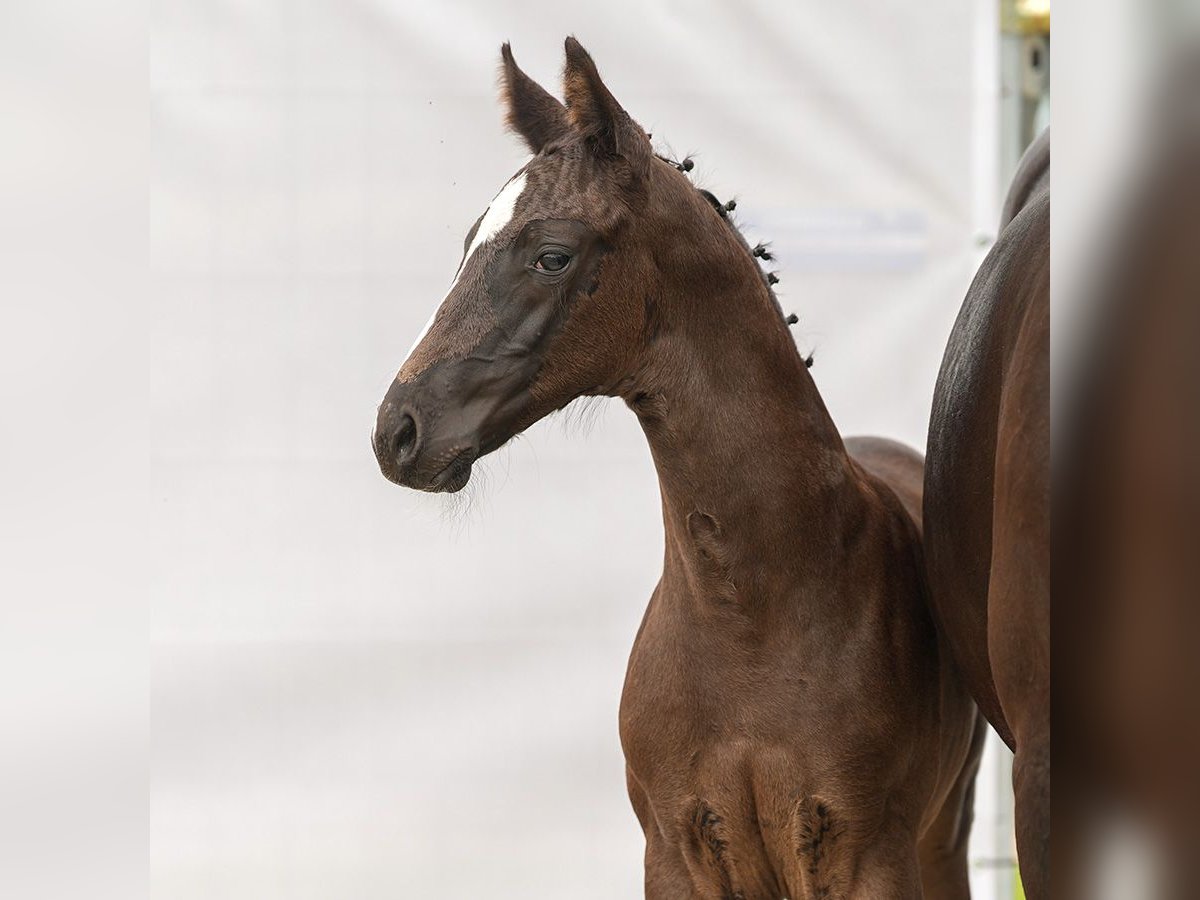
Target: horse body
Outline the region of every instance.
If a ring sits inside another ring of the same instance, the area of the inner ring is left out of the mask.
[[[919,840],[970,759],[974,724],[970,701],[943,665],[925,602],[918,528],[893,489],[848,454],[778,314],[768,302],[750,259],[731,237],[706,244],[706,258],[682,285],[666,283],[660,295],[660,334],[626,393],[645,431],[660,478],[666,535],[664,571],[634,646],[623,696],[621,722],[631,796],[647,837],[647,896],[715,897],[918,896]],[[897,488],[920,500],[920,459],[882,444],[859,444],[874,467],[894,466]],[[665,318],[701,284],[707,285],[704,319]],[[964,857],[960,884],[948,896],[966,896]]]
[[[977,712],[936,632],[927,604],[919,525],[921,457],[895,444],[869,439],[843,443],[797,350],[768,283],[741,236],[679,170],[653,156],[646,136],[609,94],[583,47],[567,39],[566,108],[521,73],[504,47],[509,120],[536,155],[503,192],[504,217],[486,213],[471,234],[454,286],[381,404],[374,442],[383,474],[399,483],[428,490],[456,490],[466,484],[473,462],[539,418],[587,393],[620,397],[638,415],[660,480],[665,538],[664,568],[631,653],[619,718],[630,797],[646,836],[646,894],[648,898],[922,897],[966,898],[966,847],[971,785],[980,750]]]
[[[1017,802],[1018,850],[1025,887],[1031,899],[1049,896],[1050,615],[1049,608],[1049,138],[1046,133],[1026,153],[1006,202],[1002,232],[970,287],[948,344],[935,391],[928,443],[924,503],[924,534],[933,606],[937,619],[980,709],[1015,753],[1014,784]]]
[[[642,420],[660,465],[667,543],[664,574],[651,600],[632,653],[620,710],[630,796],[647,838],[647,897],[921,897],[968,897],[966,847],[982,728],[924,609],[917,529],[899,497],[904,490],[920,501],[921,458],[908,449],[862,438],[848,441],[853,457],[836,446],[814,448],[809,426],[783,396],[766,421],[795,422],[775,470],[751,462],[753,485],[705,449],[684,463],[687,475],[670,471],[683,462],[678,446],[663,447],[664,422]],[[814,492],[809,466],[825,471],[825,484]],[[751,442],[759,437],[752,428],[740,432]]]

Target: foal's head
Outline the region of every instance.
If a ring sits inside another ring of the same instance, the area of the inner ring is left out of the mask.
[[[507,44],[501,49],[508,122],[528,145],[534,157],[508,181],[466,236],[464,255],[449,291],[409,353],[378,412],[373,446],[383,474],[398,484],[429,491],[455,491],[467,484],[473,462],[501,445],[539,419],[584,394],[617,394],[623,392],[653,329],[655,290],[662,277],[663,223],[675,218],[684,203],[683,223],[697,215],[720,220],[684,177],[654,156],[647,134],[633,121],[604,85],[590,56],[572,37],[566,40],[565,106],[518,69]],[[671,243],[686,243],[687,226],[672,220]],[[694,239],[685,252],[699,252]]]

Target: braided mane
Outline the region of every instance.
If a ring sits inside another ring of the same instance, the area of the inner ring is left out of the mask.
[[[723,203],[711,192],[702,188],[696,188],[697,192],[705,199],[725,222],[737,240],[754,259],[769,262],[775,259],[768,243],[761,242],[752,247],[730,215],[736,208],[736,199]],[[772,301],[784,323],[790,327],[798,322],[798,317],[795,313],[785,314],[773,287],[780,280],[776,271],[764,271],[760,269],[760,275]],[[694,169],[694,160],[689,155],[678,161],[660,154],[655,154],[656,158],[686,175]],[[804,359],[806,367],[813,367],[813,354],[810,352]]]

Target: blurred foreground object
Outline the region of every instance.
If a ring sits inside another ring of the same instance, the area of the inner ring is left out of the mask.
[[[1059,767],[1060,830],[1072,838],[1057,873],[1056,896],[1133,896],[1113,888],[1114,833],[1120,848],[1139,847],[1137,857],[1154,872],[1137,890],[1139,896],[1200,896],[1195,859],[1200,827],[1200,717],[1198,713],[1200,606],[1200,317],[1200,59],[1195,47],[1172,58],[1140,124],[1131,182],[1104,216],[1105,228],[1072,285],[1077,312],[1088,319],[1090,341],[1076,351],[1064,415],[1056,415],[1056,630],[1062,639],[1055,685],[1058,715],[1056,756],[1068,761]]]

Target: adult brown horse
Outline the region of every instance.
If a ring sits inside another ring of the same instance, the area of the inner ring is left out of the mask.
[[[712,196],[694,188],[679,168],[655,156],[646,134],[613,98],[583,47],[566,40],[565,106],[524,75],[502,48],[509,122],[534,152],[467,235],[464,256],[449,292],[410,353],[380,407],[373,441],[380,468],[392,482],[423,490],[454,491],[466,485],[474,462],[544,416],[583,395],[619,396],[640,418],[659,475],[666,537],[663,576],[650,601],[630,659],[619,718],[629,793],[646,837],[645,886],[649,898],[921,897],[967,897],[965,847],[983,723],[938,639],[928,610],[918,529],[922,466],[919,455],[880,439],[843,444],[819,396],[756,257]]]
[[[925,547],[935,614],[980,708],[1013,752],[1018,857],[1026,895],[1040,900],[1049,896],[1050,790],[1049,387],[1050,144],[1048,131],[1026,152],[1005,202],[1000,235],[971,285],[951,335],[936,386],[928,440],[924,500]]]

